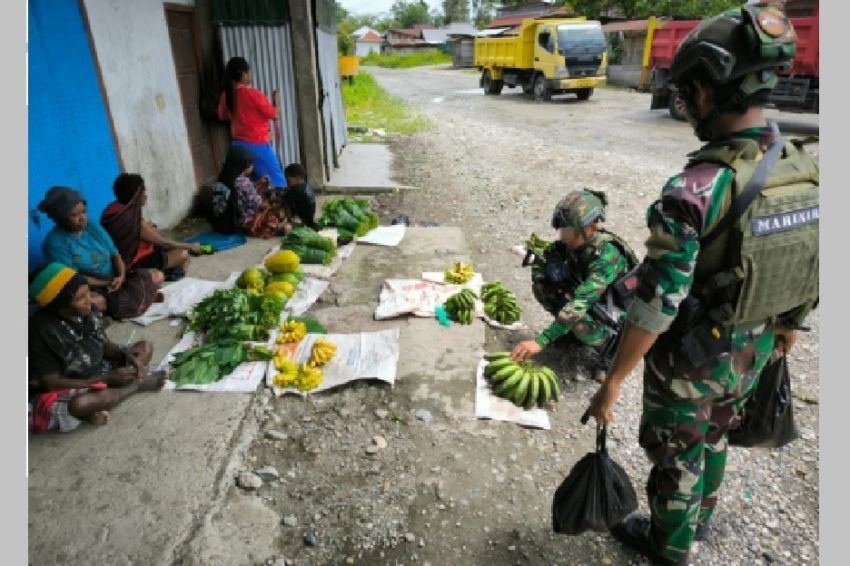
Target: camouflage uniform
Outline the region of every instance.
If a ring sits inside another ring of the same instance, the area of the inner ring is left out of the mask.
[[[607,335],[605,327],[593,319],[588,313],[591,306],[600,299],[612,283],[629,268],[627,259],[616,246],[610,242],[604,242],[595,249],[591,247],[593,242],[581,250],[568,252],[572,256],[568,261],[571,269],[575,269],[583,280],[571,294],[567,296],[567,303],[558,311],[558,307],[564,303],[564,297],[556,295],[553,291],[540,284],[534,283],[532,289],[534,296],[541,305],[557,319],[536,337],[536,342],[543,347],[570,333],[583,343],[593,347],[598,347],[602,345]],[[532,280],[536,279],[545,267],[535,264],[532,268]],[[600,234],[596,233],[593,238],[601,238]]]
[[[724,474],[727,452],[727,433],[751,391],[756,387],[759,373],[770,357],[774,344],[774,332],[767,322],[755,328],[731,328],[732,351],[698,368],[692,367],[684,357],[665,344],[665,334],[676,316],[680,303],[689,295],[700,248],[700,238],[729,209],[729,194],[735,172],[723,164],[703,162],[668,180],[659,200],[648,208],[647,221],[651,234],[646,243],[648,251],[641,268],[641,276],[635,299],[625,319],[648,332],[662,335],[645,358],[643,405],[639,441],[654,465],[647,483],[647,493],[652,516],[650,538],[656,552],[674,562],[686,557],[698,525],[707,524],[713,513]],[[769,128],[753,128],[732,135],[757,139],[764,150],[774,136]],[[807,305],[783,316],[782,323],[792,327],[798,326],[812,305]]]

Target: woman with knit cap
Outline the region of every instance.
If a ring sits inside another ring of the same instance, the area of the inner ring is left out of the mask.
[[[36,275],[29,286],[30,295],[41,307],[29,321],[28,360],[29,368],[29,429],[34,432],[57,431],[66,432],[77,428],[83,419],[104,425],[110,417],[107,411],[132,394],[141,391],[158,391],[165,384],[166,372],[146,372],[153,353],[153,347],[148,341],[139,341],[126,349],[108,340],[103,331],[97,309],[93,304],[86,278],[67,266],[52,262]]]
[[[47,234],[43,246],[43,252],[48,261],[60,263],[74,269],[84,276],[93,293],[92,300],[99,310],[117,319],[130,318],[143,314],[158,297],[158,289],[164,282],[164,272],[154,269],[137,269],[128,273],[124,262],[112,239],[100,224],[88,221],[87,204],[80,192],[66,187],[54,186],[46,194],[38,209],[48,215],[57,225]]]

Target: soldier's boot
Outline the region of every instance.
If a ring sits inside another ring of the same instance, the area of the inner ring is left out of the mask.
[[[708,540],[711,534],[711,529],[710,525],[706,523],[707,524],[699,524],[695,530],[694,541],[702,542]]]
[[[651,545],[650,534],[651,518],[647,515],[634,512],[610,529],[611,533],[618,541],[649,558],[652,563],[661,566],[687,566],[689,557],[685,556],[675,561],[668,559],[657,552]]]

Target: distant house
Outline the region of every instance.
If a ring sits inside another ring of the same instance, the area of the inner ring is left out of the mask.
[[[429,49],[433,47],[423,38],[423,30],[428,30],[437,29],[433,26],[427,25],[417,25],[413,28],[397,29],[389,29],[386,33],[383,45],[383,51],[389,53],[396,53],[400,54],[411,53]]]
[[[355,55],[361,57],[365,57],[374,52],[379,54],[381,50],[381,45],[384,41],[381,35],[373,29],[369,29],[358,36],[355,37]]]
[[[642,82],[642,64],[644,53],[644,47],[649,26],[649,20],[631,20],[629,21],[615,21],[607,23],[602,26],[608,45],[608,81],[612,84],[631,87],[638,87]]]
[[[477,35],[512,35],[516,33],[524,20],[531,18],[558,16],[568,17],[572,14],[545,2],[538,2],[515,6],[502,8],[498,10],[496,18],[492,20],[485,30]]]
[[[448,43],[451,49],[453,58],[453,68],[469,68],[474,67],[474,34],[453,34],[449,36]]]
[[[437,29],[423,29],[422,34],[423,40],[433,47],[444,47],[449,41],[449,37],[453,35],[474,35],[477,31],[473,25],[465,22],[456,22]]]

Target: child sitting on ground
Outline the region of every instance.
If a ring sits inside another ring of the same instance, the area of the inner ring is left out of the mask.
[[[318,230],[318,226],[314,220],[316,208],[316,200],[315,195],[306,181],[306,171],[302,165],[294,163],[287,166],[284,171],[287,184],[286,188],[274,190],[277,194],[271,197],[281,203],[286,224],[290,224],[296,215],[305,226]]]

